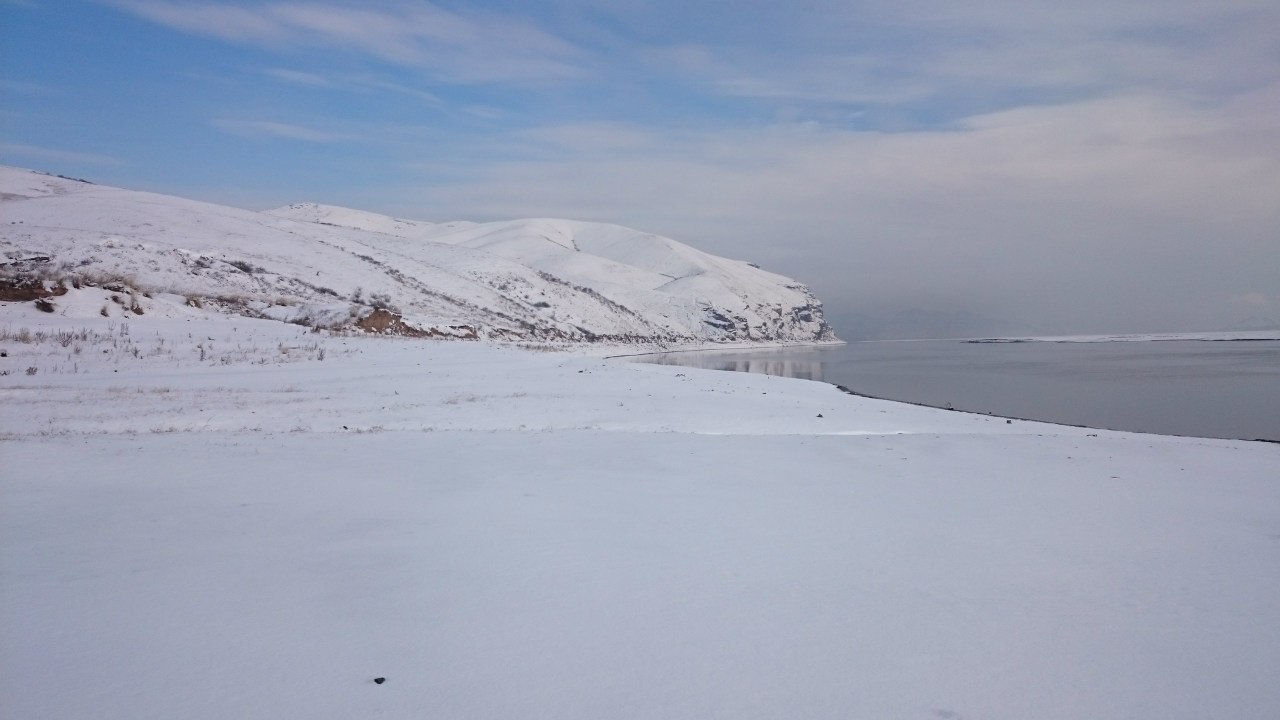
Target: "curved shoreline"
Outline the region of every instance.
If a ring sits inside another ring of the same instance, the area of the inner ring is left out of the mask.
[[[1202,436],[1105,427],[1066,422],[968,410],[876,395],[858,391],[840,383],[824,380],[814,380],[807,378],[789,378],[831,385],[843,393],[857,397],[946,411],[1025,422],[1031,422],[1090,430],[1097,430],[1169,437],[1214,440],[1230,440],[1280,445],[1280,439]],[[818,348],[834,345],[846,345],[845,340],[835,343],[789,345],[776,345],[735,348],[723,348],[724,351],[759,350],[770,350],[794,348]],[[663,355],[702,352],[715,352],[718,348],[700,348],[675,351],[608,356],[603,359],[634,358],[649,355]],[[740,370],[722,370],[692,366],[677,366],[728,372],[745,372]],[[774,377],[790,377],[778,375]]]

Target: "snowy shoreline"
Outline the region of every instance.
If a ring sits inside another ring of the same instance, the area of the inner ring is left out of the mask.
[[[641,352],[616,353],[620,350],[629,349],[622,346],[604,346],[603,352],[618,354],[598,354],[594,345],[584,347],[590,355],[610,359],[640,358],[645,356],[690,353],[701,353],[781,350],[830,347],[845,345],[847,341],[835,340],[834,341],[808,342],[752,343],[719,343],[712,345],[683,345],[675,346],[671,349],[649,350]]]
[[[1205,436],[1189,434],[1167,433],[1109,428],[1103,426],[1064,422],[1017,415],[988,412],[984,413],[881,395],[864,392],[833,381],[803,378],[807,381],[825,383],[853,396],[953,412],[966,413],[1013,421],[1032,422],[1076,428],[1184,438],[1200,438]],[[748,351],[758,350],[764,352],[775,350],[801,349],[810,348],[818,349],[848,343],[842,341],[834,343],[806,344],[774,346],[757,346],[738,348],[704,348],[624,355],[608,355],[606,359],[620,358],[645,363],[644,357],[673,354]],[[1247,442],[1276,443],[1280,441],[1263,438],[1240,437],[1228,438]],[[1235,341],[1254,341],[1268,338],[1236,338]],[[737,370],[716,370],[722,372],[740,372]],[[993,341],[956,341],[961,342],[997,342]],[[683,367],[677,363],[661,363]]]

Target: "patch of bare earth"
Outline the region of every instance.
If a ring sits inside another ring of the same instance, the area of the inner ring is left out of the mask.
[[[401,315],[378,307],[354,323],[355,328],[368,333],[412,337],[445,337],[459,339],[478,339],[478,333],[474,327],[462,325],[449,327],[450,333],[436,328],[420,328],[406,323]]]
[[[16,278],[0,278],[0,301],[17,302],[36,300],[64,295],[68,291],[65,287],[58,285],[51,288],[46,286],[42,280],[29,277],[18,277]]]

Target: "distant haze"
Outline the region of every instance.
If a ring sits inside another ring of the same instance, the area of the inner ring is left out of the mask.
[[[846,339],[1272,328],[1280,326],[1280,16],[1275,0],[995,1],[937,3],[815,0],[798,3],[557,0],[542,3],[298,0],[291,2],[104,0],[97,2],[0,2],[0,161],[13,164],[257,209],[310,200],[425,220],[563,217],[625,224],[796,277],[825,301],[831,322]]]

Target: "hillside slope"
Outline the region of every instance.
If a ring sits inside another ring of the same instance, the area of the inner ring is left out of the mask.
[[[721,343],[805,343],[835,341],[818,301],[802,284],[744,263],[713,256],[669,239],[613,225],[550,219],[481,223],[425,223],[317,204],[294,205],[262,213],[150,193],[119,189],[8,167],[0,167],[0,251],[7,276],[22,278],[40,277],[48,287],[57,282],[117,283],[140,293],[169,293],[197,303],[247,315],[324,326],[358,325],[377,331],[527,341],[599,341],[687,346]]]

